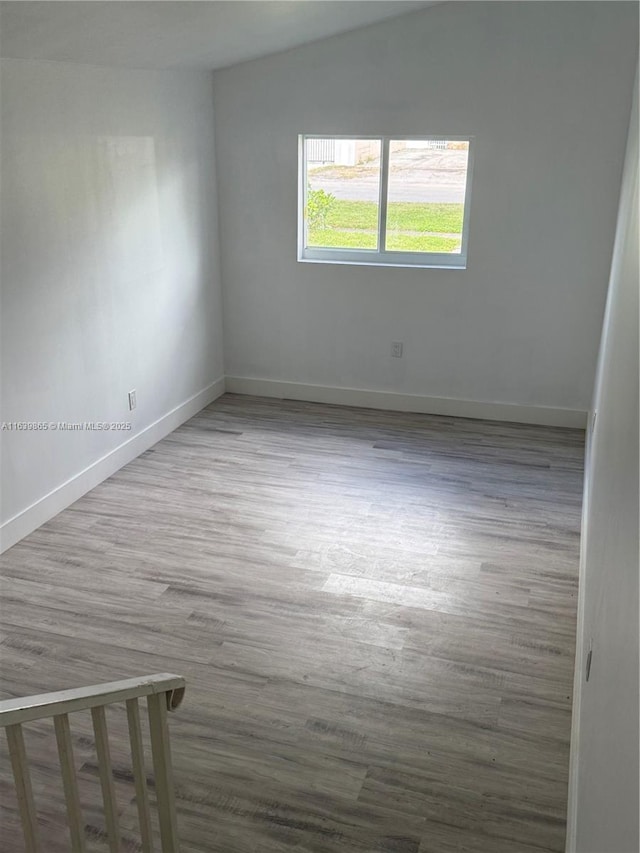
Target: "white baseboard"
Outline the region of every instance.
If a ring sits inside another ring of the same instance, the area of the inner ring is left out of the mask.
[[[554,407],[536,406],[435,397],[390,392],[336,387],[243,377],[226,376],[226,391],[232,393],[369,408],[480,419],[585,429],[587,416],[586,411]]]
[[[5,551],[80,498],[89,491],[159,441],[225,392],[225,379],[220,378],[173,409],[154,422],[62,484],[21,512],[8,520],[0,528],[0,553]]]

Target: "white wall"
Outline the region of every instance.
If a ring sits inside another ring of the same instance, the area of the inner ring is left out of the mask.
[[[272,380],[274,384],[231,381],[232,388],[323,398],[323,390],[309,385],[367,389],[410,395],[519,404],[511,416],[536,417],[528,407],[552,407],[542,420],[583,424],[592,389],[611,253],[637,45],[637,7],[631,3],[455,3],[440,6],[214,74],[216,138],[220,206],[225,317],[225,368],[228,376]],[[296,262],[297,136],[301,133],[476,135],[468,270],[422,270],[306,264]],[[392,360],[389,347],[394,339],[405,342],[405,358]],[[492,413],[492,408],[463,409],[457,413]],[[329,396],[347,403],[354,395]]]
[[[640,848],[639,827],[639,619],[638,442],[639,428],[638,397],[639,381],[638,358],[639,265],[638,220],[638,103],[636,91],[631,121],[608,298],[593,405],[596,416],[595,428],[590,436],[583,517],[578,645],[574,706],[568,850],[583,853],[636,853]],[[585,682],[586,654],[593,643],[590,680]]]
[[[7,421],[132,421],[133,432],[2,432],[2,512],[4,548],[29,531],[165,434],[222,390],[223,366],[213,136],[212,82],[209,73],[124,70],[16,60],[2,61],[2,420]],[[127,391],[137,389],[137,410],[128,412]],[[133,436],[127,448],[112,452]]]

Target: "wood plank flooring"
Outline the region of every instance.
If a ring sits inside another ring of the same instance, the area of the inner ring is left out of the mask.
[[[535,853],[564,850],[584,434],[578,431],[354,409],[226,395],[4,555],[1,657],[4,698],[163,671],[182,673],[189,683],[183,705],[170,719],[183,853],[345,853]],[[52,726],[31,725],[27,740],[46,853],[68,853]],[[107,850],[90,718],[79,714],[72,724],[89,850]],[[123,845],[125,851],[139,850],[124,714],[118,707],[108,713]],[[3,760],[0,776],[4,852],[22,850],[7,762]]]

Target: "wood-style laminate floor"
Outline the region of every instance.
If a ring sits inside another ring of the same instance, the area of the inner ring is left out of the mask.
[[[170,718],[179,821],[184,853],[345,853],[537,853],[564,850],[584,434],[580,431],[354,409],[226,395],[4,555],[1,646],[4,698],[163,671],[182,673],[189,683],[183,706]],[[27,732],[46,853],[68,853],[52,727],[43,722]],[[73,727],[89,850],[106,850],[90,718],[78,713]],[[117,708],[108,714],[125,851],[137,851],[132,785],[123,714]],[[22,850],[7,762],[2,763],[3,852]]]

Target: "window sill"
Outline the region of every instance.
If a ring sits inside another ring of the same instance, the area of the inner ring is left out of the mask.
[[[427,263],[422,263],[382,260],[358,260],[340,259],[335,257],[319,258],[299,257],[297,262],[312,264],[347,265],[356,266],[386,267],[412,269],[467,270],[467,263],[461,259],[458,263],[443,263],[439,262]]]

